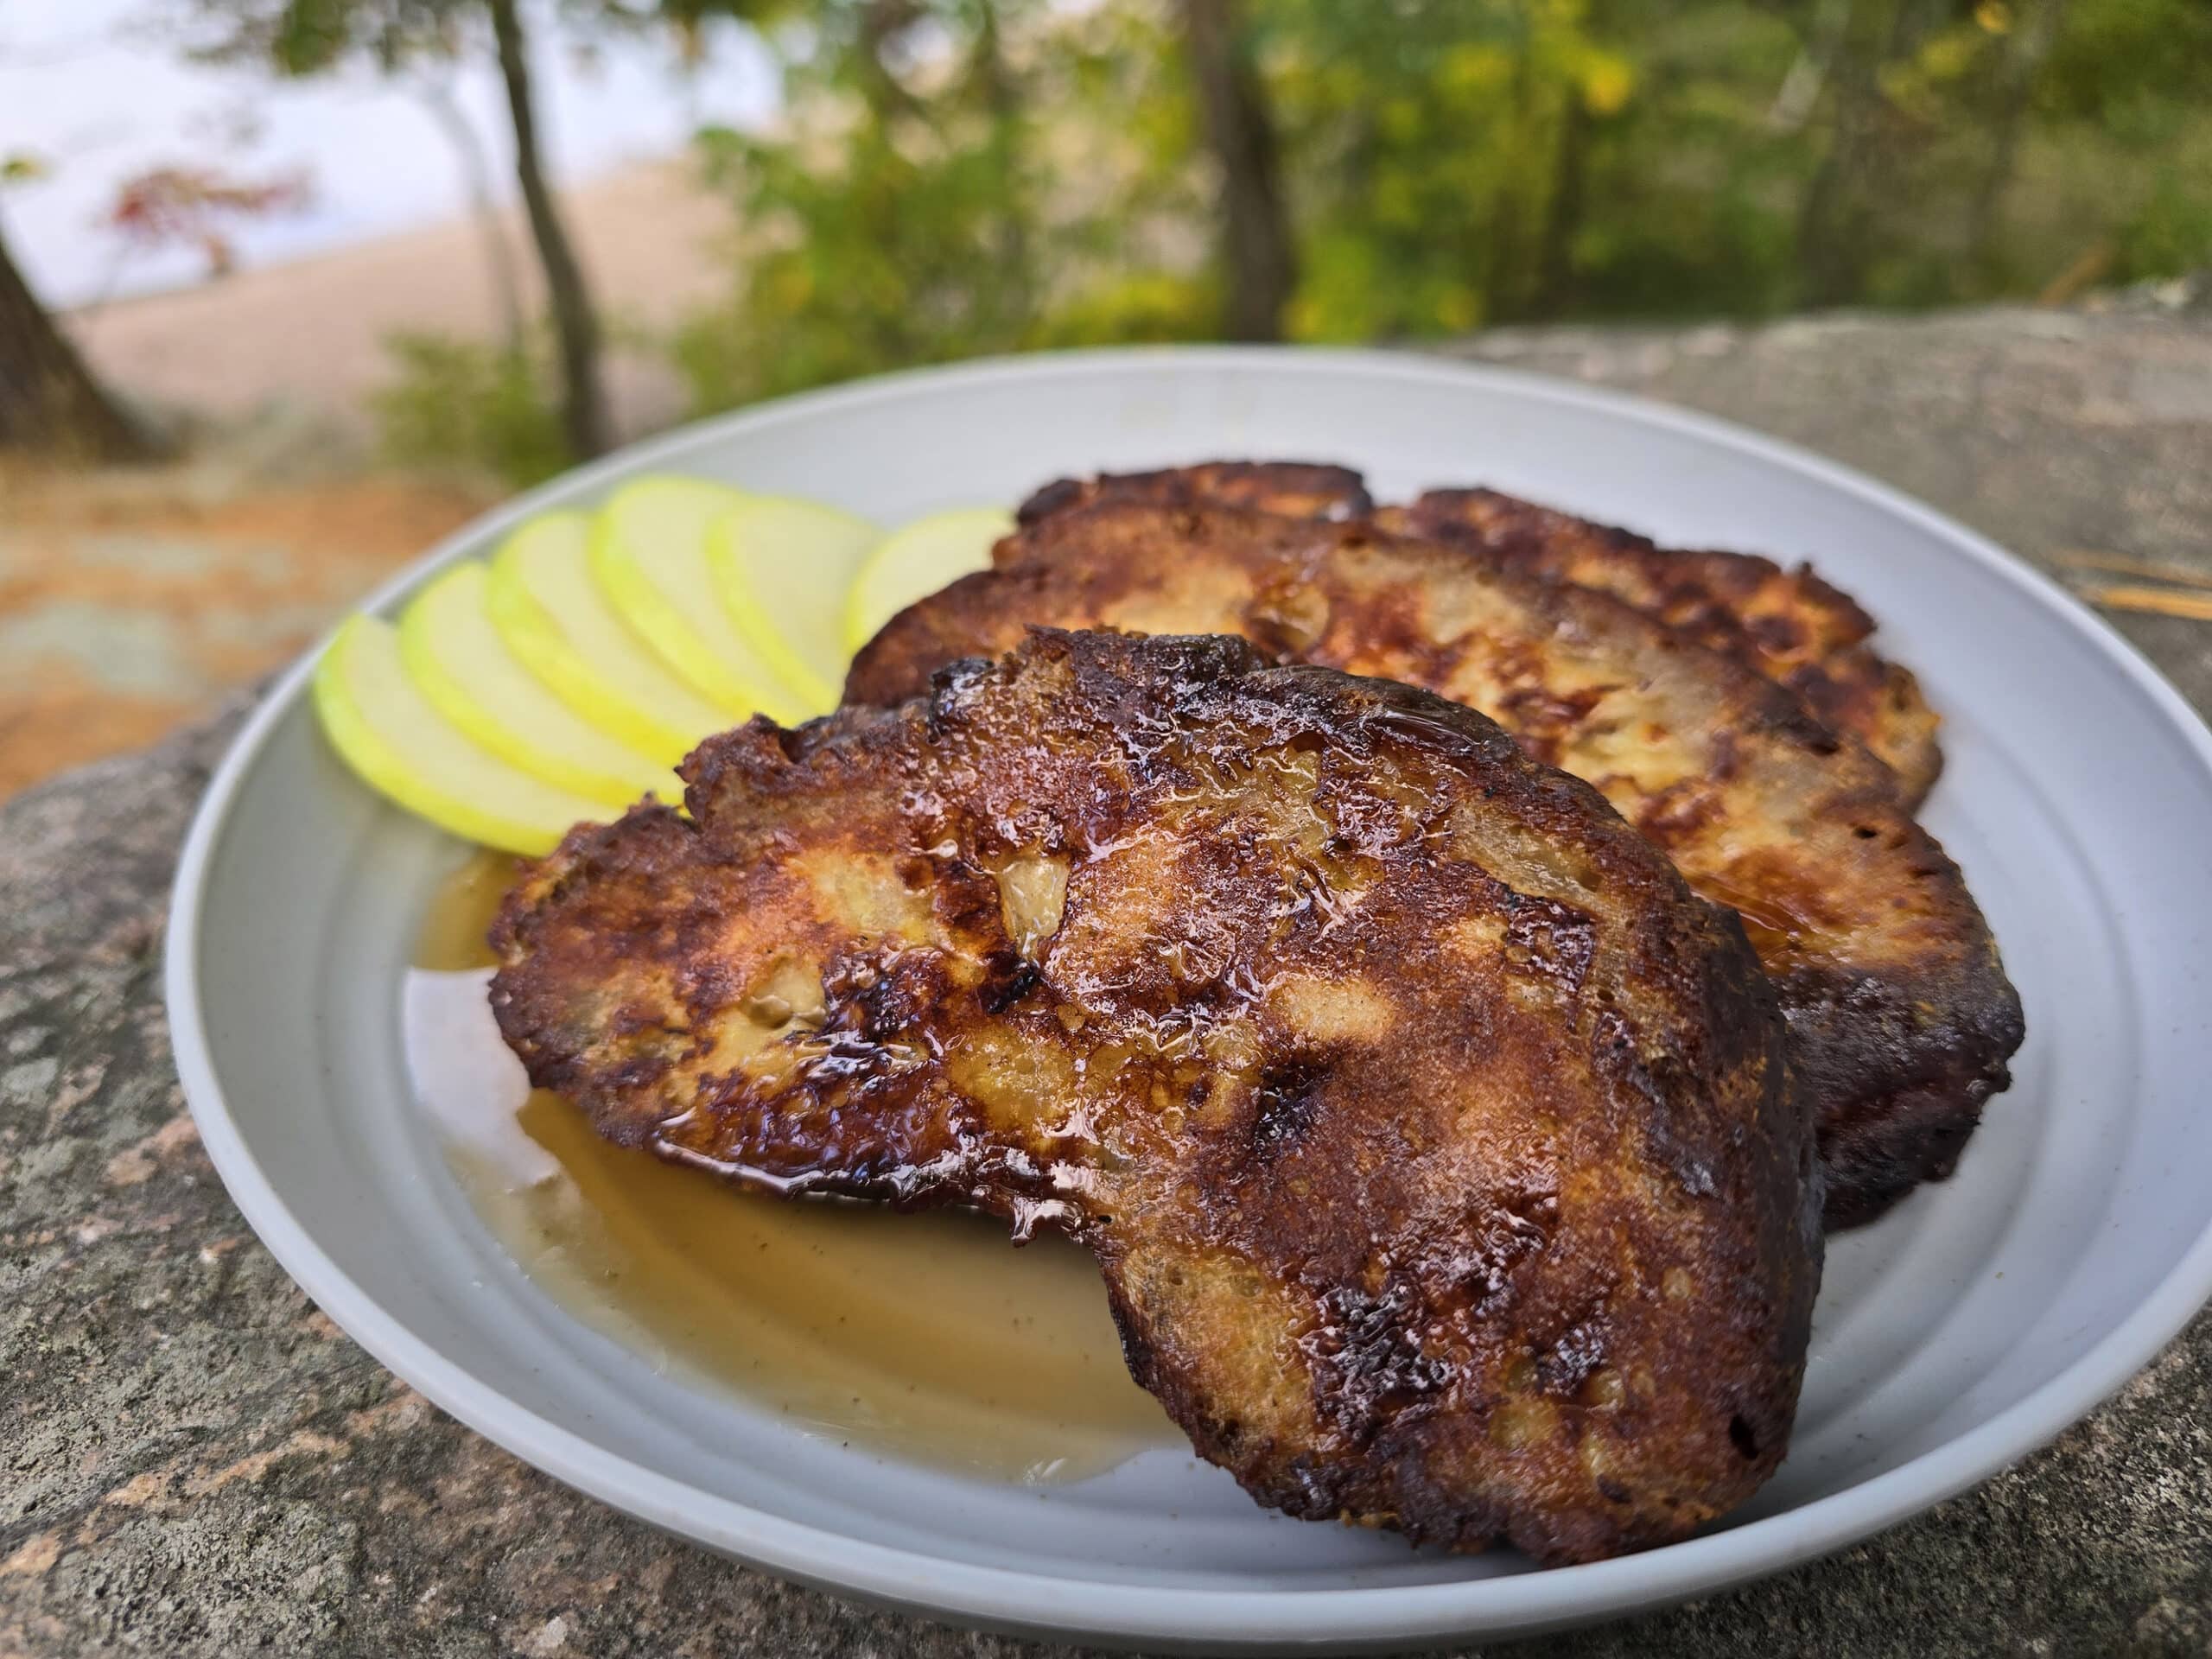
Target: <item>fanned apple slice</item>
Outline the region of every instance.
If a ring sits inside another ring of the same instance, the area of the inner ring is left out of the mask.
[[[875,524],[836,508],[798,499],[761,496],[744,503],[713,521],[707,534],[709,568],[737,630],[774,673],[807,695],[810,714],[828,711],[838,700],[849,654],[843,645],[841,622],[845,596],[863,559],[882,537]]]
[[[608,817],[601,804],[553,785],[511,766],[470,740],[438,714],[405,671],[395,628],[378,618],[359,613],[344,623],[318,663],[313,682],[314,702],[323,729],[337,753],[363,780],[400,806],[465,839],[531,857],[550,852],[575,823]]]
[[[886,537],[863,559],[846,595],[842,641],[848,657],[873,638],[885,623],[908,606],[968,574],[990,568],[992,545],[1015,529],[1014,515],[1003,508],[956,509],[917,519]]]
[[[473,561],[443,572],[414,596],[403,613],[398,628],[403,664],[434,708],[466,735],[507,762],[550,783],[620,809],[651,791],[669,803],[683,799],[683,784],[671,771],[580,717],[512,655],[492,622],[487,611],[488,573]]]
[[[589,547],[592,572],[615,610],[676,673],[721,709],[729,724],[762,711],[787,724],[804,719],[809,711],[804,692],[778,676],[736,627],[709,571],[706,552],[707,530],[711,522],[754,499],[740,491],[696,479],[658,475],[631,481],[610,496],[593,522]]]
[[[591,573],[588,549],[590,519],[581,512],[559,512],[530,520],[505,542],[490,562],[486,601],[489,617],[509,651],[579,716],[652,759],[673,766],[704,737],[729,726],[729,715],[677,677],[613,609]]]

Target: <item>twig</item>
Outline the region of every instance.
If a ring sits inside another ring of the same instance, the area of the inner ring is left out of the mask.
[[[2185,587],[2212,588],[2212,573],[2172,563],[2134,558],[2127,556],[2085,550],[2066,550],[2054,556],[2054,563],[2071,568],[2110,572],[2152,579]]]
[[[2194,620],[2212,621],[2212,592],[2199,593],[2136,586],[2113,586],[2087,584],[2078,588],[2083,597],[2096,604],[2115,610],[2150,613]]]
[[[2036,303],[2045,308],[2063,306],[2101,280],[2111,268],[2116,257],[2115,245],[2108,239],[2101,239],[2092,245],[2050,280],[2037,296]]]

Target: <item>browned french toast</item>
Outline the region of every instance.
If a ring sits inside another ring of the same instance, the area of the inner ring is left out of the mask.
[[[1136,502],[1152,505],[1229,506],[1302,518],[1345,519],[1366,516],[1376,505],[1358,473],[1333,464],[1286,461],[1217,461],[1144,472],[1055,480],[1033,492],[1016,511],[1017,524],[1026,527],[1061,511],[1107,500]]]
[[[762,720],[705,743],[685,764],[689,820],[657,805],[575,832],[510,894],[495,928],[494,1010],[534,1082],[574,1099],[605,1135],[770,1192],[982,1206],[1014,1228],[1065,1228],[1098,1256],[1135,1377],[1263,1503],[1471,1550],[1504,1538],[1548,1562],[1586,1560],[1678,1538],[1753,1491],[1783,1455],[1802,1373],[1821,1252],[1809,1121],[1789,1086],[1782,1018],[1737,917],[1694,896],[1663,855],[1583,784],[1532,760],[1488,719],[1424,692],[1311,667],[1271,667],[1243,641],[1039,632],[999,662],[963,664],[902,707],[849,709],[791,732]]]
[[[1879,656],[1868,643],[1876,625],[1858,604],[1803,565],[1787,569],[1770,559],[1733,552],[1665,549],[1632,532],[1591,522],[1488,489],[1443,489],[1427,492],[1408,506],[1385,508],[1376,516],[1387,527],[1478,546],[1504,566],[1601,589],[1795,690],[1823,723],[1860,741],[1897,774],[1909,805],[1918,807],[1941,772],[1938,722],[1910,671]]]
[[[1046,512],[998,546],[995,569],[966,577],[893,619],[854,663],[848,701],[889,705],[920,693],[941,664],[1011,648],[1031,625],[1167,633],[1239,632],[1275,656],[1423,686],[1491,715],[1537,758],[1589,780],[1676,862],[1696,891],[1739,911],[1777,988],[1792,1030],[1792,1059],[1819,1114],[1831,1226],[1870,1220],[1918,1182],[1948,1176],[2024,1033],[2019,1007],[1986,925],[1955,868],[1914,820],[1890,768],[1814,719],[1793,695],[1732,658],[1705,649],[1607,593],[1535,576],[1474,548],[1394,535],[1368,522],[1334,522],[1208,506],[1156,506],[1106,492],[1091,502]]]
[[[1790,689],[1832,730],[1855,738],[1897,773],[1910,805],[1917,808],[1941,772],[1938,722],[1910,671],[1882,658],[1868,643],[1876,625],[1855,602],[1803,565],[1788,570],[1765,557],[1730,552],[1663,549],[1646,538],[1487,489],[1433,489],[1406,505],[1376,506],[1358,473],[1340,467],[1307,462],[1219,462],[1053,482],[1033,493],[1017,514],[1025,527],[1072,507],[1106,500],[1170,506],[1230,506],[1298,517],[1343,519],[1370,516],[1388,530],[1473,547],[1506,568],[1602,590]]]

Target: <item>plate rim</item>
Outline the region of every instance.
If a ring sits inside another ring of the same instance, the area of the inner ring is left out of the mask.
[[[1417,1586],[1291,1590],[1145,1586],[955,1561],[798,1522],[650,1471],[518,1404],[394,1319],[322,1249],[261,1168],[232,1118],[207,1036],[199,970],[204,888],[234,803],[274,728],[299,702],[327,632],[270,685],[211,774],[182,846],[171,892],[163,978],[174,1058],[200,1136],[232,1199],[286,1273],[373,1358],[450,1414],[531,1465],[631,1516],[779,1575],[940,1618],[1001,1629],[1120,1642],[1365,1643],[1525,1632],[1647,1611],[1796,1567],[1891,1526],[1989,1478],[2055,1438],[2148,1365],[2212,1294],[2212,1226],[2207,1226],[2115,1328],[2054,1377],[1995,1415],[1891,1470],[1792,1510],[1638,1554],[1535,1573]],[[1856,469],[1724,419],[1631,394],[1518,370],[1406,352],[1211,345],[1122,347],[1031,353],[908,370],[794,395],[690,423],[569,471],[469,521],[376,588],[354,608],[383,613],[432,573],[536,515],[637,472],[677,466],[691,448],[803,413],[833,413],[928,388],[1088,374],[1137,376],[1165,365],[1476,385],[1702,440],[1843,492],[1914,524],[2082,633],[2175,729],[2212,780],[2212,729],[2131,642],[2050,578],[1962,524]]]

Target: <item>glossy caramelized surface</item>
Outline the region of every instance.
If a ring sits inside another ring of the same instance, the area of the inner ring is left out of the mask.
[[[417,1089],[467,1112],[470,1133],[448,1135],[448,1158],[480,1218],[528,1275],[575,1317],[701,1384],[762,1403],[813,1432],[874,1452],[969,1474],[1035,1484],[1081,1479],[1179,1438],[1158,1406],[1130,1381],[1094,1263],[1076,1243],[1052,1236],[1009,1250],[1002,1224],[964,1211],[899,1217],[875,1205],[833,1201],[798,1204],[731,1192],[725,1182],[600,1137],[578,1111],[547,1090],[512,1096],[485,1090],[480,1046],[490,1021],[480,971],[494,965],[486,934],[519,868],[514,857],[486,852],[455,871],[435,895],[418,938],[414,965],[438,977],[416,982],[406,1047]]]
[[[1366,522],[1328,522],[1224,508],[1155,505],[1107,497],[1051,512],[999,544],[996,569],[966,577],[895,617],[855,659],[847,700],[887,705],[917,694],[941,663],[1007,650],[1032,626],[1243,634],[1277,657],[1403,681],[1440,693],[1497,719],[1534,755],[1589,781],[1669,855],[1700,894],[1739,911],[1778,989],[1793,1032],[1792,1059],[1820,1116],[1831,1226],[1870,1220],[1918,1182],[1948,1175],[2024,1034],[2019,1007],[1985,922],[1955,866],[1915,821],[1891,772],[1862,748],[1821,727],[1791,694],[1729,658],[1696,645],[1608,594],[1510,569],[1479,551],[1389,534]]]
[[[1607,592],[1709,648],[1727,654],[1796,692],[1824,725],[1859,741],[1895,772],[1910,804],[1923,801],[1941,770],[1937,720],[1910,671],[1879,656],[1869,643],[1876,624],[1857,603],[1803,565],[1789,569],[1765,557],[1726,551],[1661,548],[1647,538],[1487,489],[1438,489],[1376,515],[1383,526],[1471,545],[1510,568]]]
[[[707,743],[688,763],[690,821],[656,807],[575,834],[511,895],[495,930],[494,1011],[535,1081],[575,1101],[603,1135],[764,1189],[981,1207],[1013,1226],[1067,1231],[1099,1259],[1134,1373],[1210,1457],[1268,1503],[1472,1549],[1503,1536],[1546,1560],[1586,1560],[1675,1538],[1744,1498],[1780,1461],[1795,1408],[1820,1256],[1808,1122],[1789,1086],[1775,1001],[1735,918],[1706,904],[1585,785],[1531,762],[1486,719],[1421,692],[1309,668],[1269,668],[1242,641],[1039,633],[1001,664],[965,665],[904,709],[851,709],[792,732],[760,721]]]
[[[1789,569],[1765,557],[1722,550],[1665,549],[1633,532],[1595,523],[1487,488],[1429,489],[1410,504],[1377,506],[1358,473],[1338,466],[1304,462],[1217,461],[1154,471],[1057,480],[1034,492],[1017,514],[1025,528],[1071,508],[1105,501],[1173,506],[1228,506],[1289,516],[1341,520],[1370,518],[1383,529],[1467,545],[1503,568],[1606,592],[1708,649],[1721,652],[1797,694],[1825,725],[1862,743],[1896,772],[1910,804],[1923,799],[1941,769],[1937,719],[1909,671],[1880,657],[1869,643],[1876,624],[1858,604],[1803,564]]]

